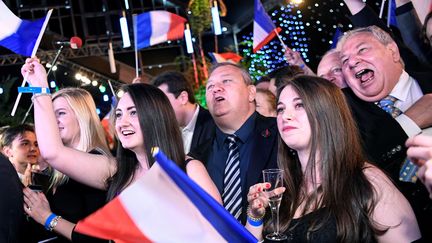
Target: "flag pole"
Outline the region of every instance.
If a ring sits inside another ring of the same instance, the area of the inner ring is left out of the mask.
[[[280,42],[281,43],[284,50],[285,52],[288,48],[287,45],[286,45],[279,34],[276,29],[272,30],[276,33],[276,35],[278,38]]]
[[[139,62],[138,57],[137,40],[137,19],[136,21],[137,15],[135,14],[133,14],[133,24],[134,40],[135,62],[136,74],[136,78],[140,77],[139,76]]]
[[[379,18],[382,18],[383,16],[384,9],[384,5],[386,0],[382,0],[380,9]]]
[[[392,0],[388,1],[388,5],[387,16],[387,27],[390,27],[391,16],[392,8],[392,1],[390,1]]]
[[[52,13],[53,9],[50,9],[47,14],[45,20],[43,24],[37,40],[36,41],[32,51],[31,58],[35,57],[37,51],[40,44],[40,42],[47,26],[49,20]],[[22,95],[23,94],[19,92],[14,104],[11,114],[12,118],[15,115],[16,111]],[[25,76],[21,85],[21,87],[24,87],[26,84],[28,78],[29,72],[27,72]]]

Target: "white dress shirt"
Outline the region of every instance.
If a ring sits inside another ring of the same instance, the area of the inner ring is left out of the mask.
[[[407,72],[403,71],[400,77],[398,82],[390,94],[394,97],[398,99],[395,103],[395,107],[399,108],[403,112],[404,112],[423,96],[423,92],[415,79],[410,76]],[[405,115],[402,114],[395,118],[404,130],[408,137],[412,137],[422,132],[422,130],[412,119]]]
[[[199,112],[199,107],[200,106],[196,105],[195,113],[190,121],[185,127],[181,128],[185,154],[189,153],[191,146],[193,135],[196,124],[197,119]]]

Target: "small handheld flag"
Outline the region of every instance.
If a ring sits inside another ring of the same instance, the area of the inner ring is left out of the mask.
[[[263,6],[260,0],[255,0],[254,11],[253,37],[253,52],[256,52],[264,46],[280,32],[281,28],[275,26],[271,19],[268,15]]]

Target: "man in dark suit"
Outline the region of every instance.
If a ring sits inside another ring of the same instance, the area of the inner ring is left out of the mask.
[[[0,154],[0,195],[2,195],[2,199],[0,201],[0,242],[8,242],[12,243],[16,242],[20,242],[20,233],[22,230],[24,221],[23,198],[22,185],[14,168],[7,158]]]
[[[219,63],[212,68],[206,87],[206,100],[211,114],[217,126],[214,133],[214,137],[210,139],[196,150],[188,155],[205,163],[209,174],[220,192],[226,209],[238,219],[244,223],[246,219],[247,201],[247,194],[251,186],[262,181],[262,170],[268,168],[276,168],[277,140],[277,128],[275,118],[264,117],[255,112],[255,98],[256,90],[248,72],[240,66],[230,63]],[[232,169],[233,174],[239,173],[236,179],[231,182],[240,185],[234,193],[240,192],[240,201],[236,201],[240,207],[235,209],[230,208],[229,195],[231,175],[229,171],[231,167],[230,158],[240,159],[238,169]],[[235,137],[238,156],[230,156],[234,154],[228,137]]]
[[[176,118],[181,129],[184,145],[185,153],[195,150],[202,142],[207,140],[212,136],[215,126],[212,117],[208,111],[196,103],[193,91],[191,85],[182,73],[171,71],[160,74],[155,77],[152,82],[154,86],[155,86],[162,90],[167,96],[175,112]]]
[[[359,28],[349,32],[339,41],[338,48],[341,53],[342,69],[347,84],[358,99],[356,103],[358,106],[355,110],[360,114],[366,112],[367,106],[372,109],[375,104],[379,105],[390,114],[399,123],[406,135],[410,137],[422,132],[428,132],[432,124],[432,83],[430,82],[432,75],[430,69],[422,72],[405,71],[404,66],[398,46],[388,33],[375,26]],[[389,172],[403,194],[407,197],[417,217],[424,240],[432,240],[432,236],[427,228],[432,220],[432,205],[429,200],[427,192],[422,184],[415,181],[413,166],[402,158],[402,163],[385,163],[381,162],[380,166]],[[398,145],[383,155],[383,158],[392,158],[396,154],[407,154],[400,135]],[[370,124],[375,116],[371,116],[371,121],[364,120],[363,123]],[[389,144],[394,144],[394,140],[388,140]],[[388,137],[395,136],[389,132]],[[353,100],[357,99],[352,95]],[[392,102],[388,103],[391,98]],[[386,126],[384,123],[381,127]]]

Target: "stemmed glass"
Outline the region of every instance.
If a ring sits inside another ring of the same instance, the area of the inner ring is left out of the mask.
[[[272,186],[264,190],[268,198],[271,211],[274,232],[270,233],[266,235],[266,239],[274,241],[279,241],[286,240],[287,236],[279,232],[280,231],[279,222],[279,209],[281,202],[282,198],[282,194],[277,195],[273,192],[275,189],[283,186],[283,169],[266,169],[261,172],[263,172],[263,176],[264,182],[268,183]]]

